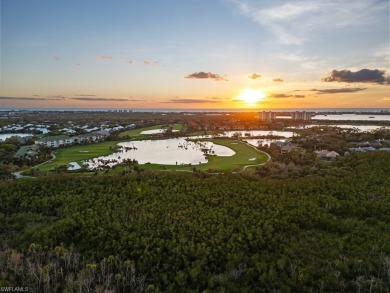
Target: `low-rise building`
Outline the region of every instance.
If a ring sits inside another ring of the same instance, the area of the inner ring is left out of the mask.
[[[26,158],[30,159],[36,157],[39,153],[40,145],[36,144],[32,145],[29,145],[20,147],[18,151],[16,152],[15,157],[22,158]]]
[[[35,141],[35,145],[36,144],[48,147],[52,147],[57,148],[57,147],[70,144],[74,142],[74,138],[68,136],[62,135],[60,136],[54,136],[44,137]]]
[[[101,130],[99,131],[95,132],[101,134],[106,137],[110,135],[110,132],[106,130]]]
[[[365,146],[367,147],[363,147],[351,148],[349,149],[350,151],[361,152],[375,151],[377,149],[371,146]]]
[[[339,153],[338,153],[334,151],[323,150],[319,151],[314,151],[318,158],[323,159],[321,160],[332,161],[336,159],[336,158],[340,156]]]
[[[48,147],[56,148],[61,146],[68,145],[75,143],[92,142],[96,142],[102,140],[107,136],[108,136],[109,132],[99,131],[101,132],[96,132],[84,134],[79,135],[71,137],[63,135],[59,136],[56,136],[46,137],[36,140],[36,144]]]
[[[78,143],[87,141],[90,142],[95,142],[100,140],[104,138],[105,136],[104,134],[97,132],[92,132],[94,133],[82,134],[78,135],[74,137],[73,136],[74,142],[78,142]]]
[[[279,148],[281,154],[284,154],[282,155],[289,153],[293,150],[295,149],[299,149],[298,145],[295,144],[289,141],[285,142],[280,141],[276,141],[276,142],[271,143],[275,145]]]

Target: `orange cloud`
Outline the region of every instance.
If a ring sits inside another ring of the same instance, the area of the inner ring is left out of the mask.
[[[273,98],[305,98],[305,95],[298,95],[282,94],[272,94],[268,97]]]

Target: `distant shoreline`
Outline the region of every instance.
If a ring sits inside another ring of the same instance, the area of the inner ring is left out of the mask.
[[[302,111],[341,114],[345,113],[366,114],[390,114],[390,108],[280,108],[258,109],[186,109],[164,108],[93,108],[1,108],[0,112],[113,112],[130,113],[134,112],[139,113],[145,112],[146,113],[156,112],[169,113],[178,113],[182,112],[187,113],[223,113],[256,112],[266,111],[283,112]]]

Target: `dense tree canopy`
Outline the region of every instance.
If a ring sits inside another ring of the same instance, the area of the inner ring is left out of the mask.
[[[0,183],[0,240],[4,251],[9,248],[16,249],[30,257],[31,242],[50,252],[58,246],[71,247],[83,255],[88,264],[94,263],[98,269],[104,260],[114,255],[120,264],[130,260],[149,286],[149,291],[176,292],[343,292],[389,292],[390,284],[390,155],[384,151],[352,155],[334,164],[334,171],[321,176],[315,175],[298,178],[277,179],[235,174],[215,175],[159,172],[98,177],[50,176],[43,178]],[[9,267],[3,265],[1,277],[8,284],[24,286]],[[119,265],[119,272],[123,272],[125,265]],[[64,288],[59,285],[50,292]]]

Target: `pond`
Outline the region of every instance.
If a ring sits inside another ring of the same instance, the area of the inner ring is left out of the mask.
[[[294,132],[290,131],[280,131],[260,130],[246,130],[244,131],[226,131],[222,134],[218,135],[221,137],[234,137],[238,132],[242,137],[261,136],[279,136],[287,138],[290,138],[294,136]]]
[[[345,129],[357,129],[360,131],[371,131],[376,130],[382,128],[389,129],[390,127],[374,125],[332,125],[330,126],[337,127]]]
[[[376,130],[381,128],[390,129],[390,127],[389,126],[371,125],[344,125],[334,124],[330,125],[324,124],[319,124],[317,125],[305,125],[305,128],[315,127],[318,126],[322,126],[337,127],[345,129],[357,129],[360,131],[371,131]],[[303,127],[299,126],[301,127],[288,127],[291,128],[298,129],[302,129]]]
[[[81,166],[76,162],[70,162],[69,164],[71,165],[67,170],[71,171],[81,169]]]
[[[236,152],[227,147],[204,141],[189,141],[184,138],[174,138],[176,139],[156,140],[149,140],[126,142],[118,143],[119,151],[107,156],[103,156],[82,162],[87,166],[88,169],[94,170],[106,164],[106,165],[111,167],[120,163],[127,159],[136,160],[140,164],[152,163],[152,164],[175,165],[185,165],[189,164],[196,165],[207,163],[206,154],[221,156],[233,156]]]
[[[166,132],[166,129],[154,129],[152,130],[146,130],[141,132],[140,134],[148,135],[155,134],[162,134]],[[180,130],[172,130],[172,132],[177,132]]]
[[[369,115],[363,114],[331,114],[327,115],[317,115],[312,118],[314,120],[339,120],[368,121],[390,121],[390,115],[377,115],[373,114]]]
[[[258,147],[260,145],[267,146],[265,145],[270,146],[271,143],[275,143],[276,141],[280,141],[284,142],[287,140],[285,139],[243,139],[243,140],[252,145],[256,147]]]

